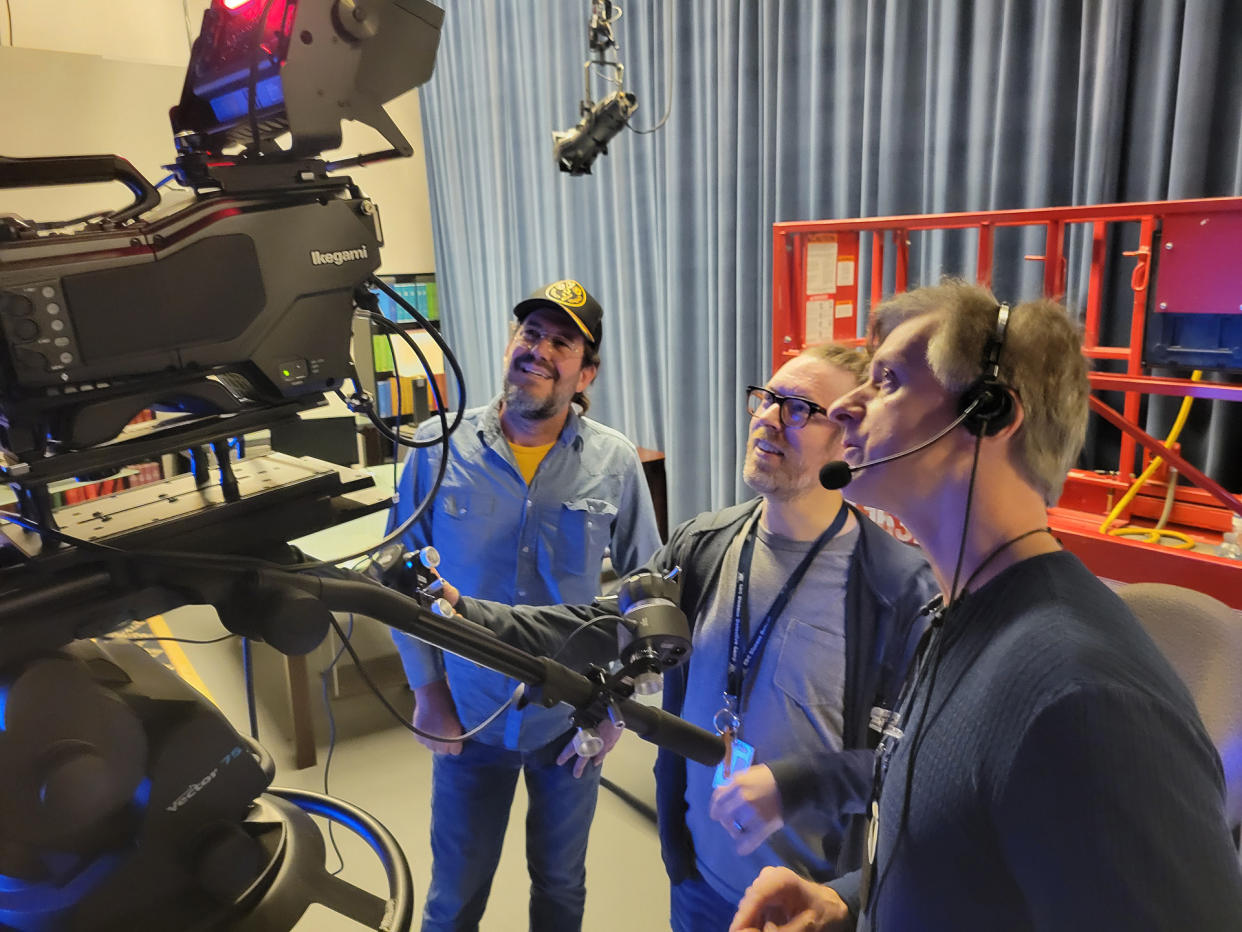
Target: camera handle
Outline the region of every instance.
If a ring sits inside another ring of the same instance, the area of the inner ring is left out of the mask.
[[[16,158],[0,156],[0,188],[16,188],[94,183],[116,181],[125,185],[135,197],[131,206],[107,214],[106,218],[110,223],[118,225],[135,218],[157,206],[161,200],[159,192],[129,161],[116,155],[80,155],[65,156]]]

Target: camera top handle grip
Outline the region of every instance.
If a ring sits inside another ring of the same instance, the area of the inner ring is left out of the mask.
[[[129,161],[116,155],[79,155],[66,156],[17,158],[0,156],[0,188],[14,188],[79,184],[118,181],[125,185],[134,196],[134,203],[120,210],[109,213],[106,218],[115,223],[122,223],[139,216],[157,206],[161,199],[159,192]]]

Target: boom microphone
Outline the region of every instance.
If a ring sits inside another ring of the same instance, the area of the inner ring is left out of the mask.
[[[833,460],[824,465],[819,472],[819,479],[822,486],[830,490],[837,490],[845,487],[852,479],[852,468],[843,460]]]
[[[880,464],[903,458],[923,450],[941,439],[958,426],[972,413],[979,404],[977,399],[969,405],[957,418],[929,439],[909,449],[870,461],[863,462],[856,466],[851,466],[843,460],[833,460],[824,465],[819,472],[819,479],[822,486],[830,490],[838,490],[848,485],[855,472]]]

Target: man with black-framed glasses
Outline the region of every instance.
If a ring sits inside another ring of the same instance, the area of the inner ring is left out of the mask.
[[[653,506],[634,445],[619,432],[583,416],[590,405],[586,393],[600,366],[602,307],[578,281],[566,279],[544,286],[512,308],[517,324],[504,350],[502,393],[487,405],[467,410],[453,435],[445,478],[431,507],[406,537],[413,546],[434,545],[441,553],[441,570],[467,593],[500,601],[542,604],[588,601],[600,593],[601,564],[606,548],[618,573],[633,570],[660,542]],[[395,640],[416,699],[414,726],[445,740],[418,739],[433,751],[431,842],[432,877],[423,912],[423,932],[478,929],[500,856],[518,776],[527,788],[527,861],[531,876],[530,929],[573,932],[581,927],[585,893],[585,855],[599,784],[598,762],[577,758],[570,743],[573,731],[566,708],[505,707],[517,684],[502,675],[432,649],[408,636],[395,634]],[[431,487],[440,464],[439,446],[417,449],[403,475],[391,526],[403,521]],[[441,426],[435,418],[419,427],[417,441],[438,437]],[[465,727],[478,732],[461,741]]]
[[[726,774],[660,750],[655,770],[662,854],[671,882],[671,925],[676,932],[717,932],[727,926],[748,883],[766,865],[787,865],[812,878],[828,879],[861,863],[863,817],[873,761],[872,708],[893,702],[926,621],[919,612],[935,591],[935,582],[919,551],[896,540],[818,481],[821,467],[842,455],[841,431],[825,414],[833,401],[861,383],[868,363],[865,351],[829,344],[810,348],[781,367],[763,387],[748,386],[744,400],[750,419],[743,479],[760,497],[720,511],[700,515],[678,527],[645,568],[663,574],[680,566],[680,606],[693,627],[693,656],[687,664],[665,674],[664,707],[694,724],[724,733],[733,751]],[[545,654],[559,651],[569,629],[582,631],[558,655],[572,665],[615,655],[615,636],[596,606],[515,607],[463,597],[457,605],[464,617],[484,624],[511,643]]]
[[[813,415],[826,415],[827,411],[820,405],[802,397],[780,395],[767,388],[752,385],[747,387],[747,412],[752,416],[759,414],[772,404],[779,404],[779,419],[783,427],[802,428]]]

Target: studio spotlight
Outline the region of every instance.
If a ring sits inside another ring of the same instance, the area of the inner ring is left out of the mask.
[[[607,143],[625,126],[637,107],[636,97],[632,93],[617,91],[592,106],[573,129],[554,133],[554,151],[557,163],[561,170],[572,175],[590,174],[590,167],[598,155],[607,154]]]
[[[588,48],[595,55],[584,63],[584,97],[579,103],[580,121],[572,129],[553,133],[554,156],[561,171],[574,175],[590,174],[591,165],[599,155],[607,153],[607,143],[625,127],[638,106],[636,96],[624,90],[624,66],[614,58],[609,57],[608,52],[617,48],[611,25],[621,16],[621,8],[610,0],[592,0],[592,9],[588,27]],[[592,98],[591,77],[593,69],[616,87],[615,91],[596,103]],[[613,72],[611,77],[604,75],[605,69]]]

